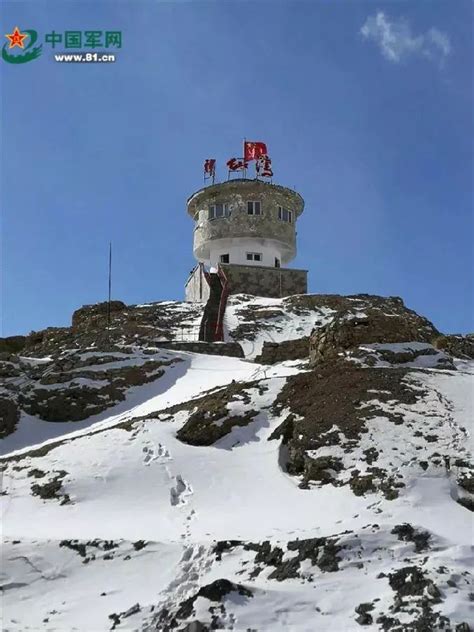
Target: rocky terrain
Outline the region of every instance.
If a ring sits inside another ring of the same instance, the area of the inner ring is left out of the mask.
[[[204,630],[346,632],[364,629],[395,632],[474,632],[473,529],[474,494],[473,429],[474,336],[445,335],[395,297],[310,295],[271,299],[241,295],[229,297],[225,320],[226,343],[196,343],[201,307],[172,301],[131,307],[115,301],[109,323],[106,305],[87,306],[74,312],[71,326],[0,340],[3,488],[3,627],[4,631]]]

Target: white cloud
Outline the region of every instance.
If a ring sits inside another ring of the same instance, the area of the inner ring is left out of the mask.
[[[374,15],[368,17],[360,32],[365,39],[374,41],[379,47],[384,57],[395,63],[413,55],[420,55],[441,64],[451,52],[451,46],[449,36],[435,28],[430,29],[425,33],[415,35],[408,22],[404,19],[392,20],[386,16],[384,12],[379,11]]]

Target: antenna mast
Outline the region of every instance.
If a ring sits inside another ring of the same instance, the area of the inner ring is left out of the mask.
[[[108,277],[108,295],[107,318],[107,326],[110,327],[111,313],[111,292],[112,270],[112,242],[109,242],[109,254]]]

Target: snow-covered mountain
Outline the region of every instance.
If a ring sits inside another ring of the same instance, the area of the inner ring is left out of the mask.
[[[3,470],[3,561],[1,575],[4,631],[187,631],[222,630],[271,632],[432,631],[474,631],[473,532],[474,484],[472,455],[474,358],[472,338],[441,335],[430,322],[407,309],[399,299],[368,296],[299,296],[270,300],[241,295],[230,297],[225,320],[226,343],[196,343],[200,306],[175,302],[133,306],[115,303],[111,327],[105,331],[102,306],[91,306],[75,312],[72,328],[52,328],[19,340],[5,340],[0,354]]]

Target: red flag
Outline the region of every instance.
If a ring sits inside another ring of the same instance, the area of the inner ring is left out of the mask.
[[[257,176],[268,177],[273,177],[273,172],[271,166],[272,162],[268,155],[261,155],[257,161],[256,166]]]
[[[248,163],[245,160],[233,158],[226,162],[228,167],[229,171],[237,171],[246,169],[248,167]]]
[[[246,161],[257,160],[260,156],[267,155],[267,148],[265,143],[261,142],[254,142],[244,141],[244,160]]]
[[[204,173],[209,177],[211,177],[215,175],[215,168],[216,160],[214,159],[206,159],[204,163]]]

